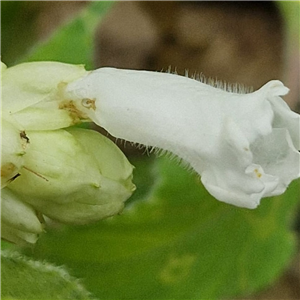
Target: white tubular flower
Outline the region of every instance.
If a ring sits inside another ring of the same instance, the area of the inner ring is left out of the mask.
[[[2,115],[13,123],[17,123],[27,130],[51,130],[63,128],[82,122],[86,118],[80,112],[76,110],[72,102],[65,100],[62,96],[61,92],[66,84],[83,76],[86,72],[83,65],[74,65],[55,62],[34,62],[30,63],[24,63],[8,68],[2,63],[1,65],[2,85]]]
[[[17,244],[23,245],[27,243],[34,244],[37,240],[39,235],[43,230],[43,225],[37,216],[37,214],[33,208],[29,205],[19,200],[13,192],[6,188],[1,190],[1,238]]]
[[[5,187],[9,183],[18,176],[20,170],[23,165],[24,159],[24,155],[26,151],[28,144],[28,139],[24,131],[20,130],[15,126],[11,123],[3,119],[1,123],[1,129],[2,133],[1,140],[1,188]]]
[[[291,110],[280,97],[288,93],[288,89],[279,81],[271,81],[255,92],[246,94],[225,91],[189,78],[172,74],[143,71],[121,70],[110,68],[102,68],[89,73],[67,85],[65,98],[73,100],[76,105],[96,123],[104,128],[115,137],[169,151],[186,161],[199,174],[204,185],[211,194],[219,200],[242,207],[253,208],[258,206],[261,198],[282,194],[291,181],[299,177],[299,153],[300,143],[299,130],[300,116]]]
[[[122,211],[125,202],[131,195],[135,188],[131,181],[133,168],[124,155],[114,143],[95,131],[84,129],[64,129],[52,131],[27,131],[30,138],[30,147],[24,157],[24,165],[20,172],[20,176],[6,187],[24,202],[29,204],[39,212],[53,219],[66,223],[83,224],[99,220],[116,214]]]

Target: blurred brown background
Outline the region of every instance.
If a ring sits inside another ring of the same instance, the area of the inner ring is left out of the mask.
[[[122,2],[115,6],[99,28],[98,35],[98,49],[95,54],[97,66],[109,65],[124,68],[147,69],[156,70],[167,69],[169,65],[176,67],[178,72],[182,74],[186,68],[192,73],[197,72],[202,72],[207,76],[216,77],[231,82],[240,82],[258,88],[268,80],[281,77],[283,66],[283,34],[282,21],[276,6],[265,2],[259,2],[254,5],[250,2],[149,2],[130,2]]]

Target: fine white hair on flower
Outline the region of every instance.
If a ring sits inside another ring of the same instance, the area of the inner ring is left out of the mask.
[[[233,88],[230,92],[187,77],[168,73],[100,68],[67,85],[65,98],[72,100],[90,119],[107,130],[112,135],[118,138],[171,152],[187,162],[201,177],[201,181],[209,192],[218,200],[246,208],[255,208],[259,205],[261,198],[282,194],[291,181],[299,177],[299,157],[300,141],[299,132],[300,116],[291,110],[281,97],[287,94],[289,89],[277,80],[272,80],[258,90],[251,93],[242,94]],[[82,106],[82,99],[90,99],[93,103],[93,107]]]

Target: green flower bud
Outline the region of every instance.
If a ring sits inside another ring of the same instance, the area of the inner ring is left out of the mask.
[[[25,151],[27,147],[28,143],[28,139],[26,136],[25,132],[20,130],[9,121],[2,119],[2,134],[1,157],[1,188],[5,187],[11,181],[18,176],[20,170],[23,164]]]
[[[43,226],[38,217],[34,209],[29,205],[23,202],[11,191],[7,188],[1,189],[1,237],[4,239],[17,244],[23,245],[28,243],[33,244],[37,241],[39,235],[43,230]]]
[[[82,112],[78,111],[72,101],[65,99],[63,95],[64,87],[72,81],[81,77],[87,73],[83,65],[74,65],[55,62],[31,62],[21,64],[8,68],[3,64],[1,64],[2,86],[2,112],[5,117],[12,119],[27,130],[50,130],[64,128],[86,120],[86,118]]]
[[[2,76],[4,72],[7,68],[7,67],[1,60],[1,78],[2,80]]]
[[[50,131],[27,131],[30,139],[30,148],[24,157],[24,166],[20,171],[21,176],[7,187],[26,202],[45,215],[56,220],[67,223],[83,224],[117,214],[123,209],[124,203],[131,195],[135,188],[131,181],[133,167],[114,143],[95,131],[79,128],[75,129]]]

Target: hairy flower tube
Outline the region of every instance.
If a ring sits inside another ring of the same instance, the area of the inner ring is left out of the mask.
[[[185,161],[201,176],[201,181],[209,192],[218,200],[246,208],[255,208],[259,205],[261,198],[283,194],[290,182],[300,176],[299,154],[300,144],[299,129],[300,115],[292,111],[280,96],[287,94],[289,90],[278,80],[271,81],[255,92],[244,94],[217,88],[187,77],[166,73],[102,68],[91,72],[68,84],[65,91],[65,98],[69,99],[93,121],[104,128],[115,137],[172,152]]]

